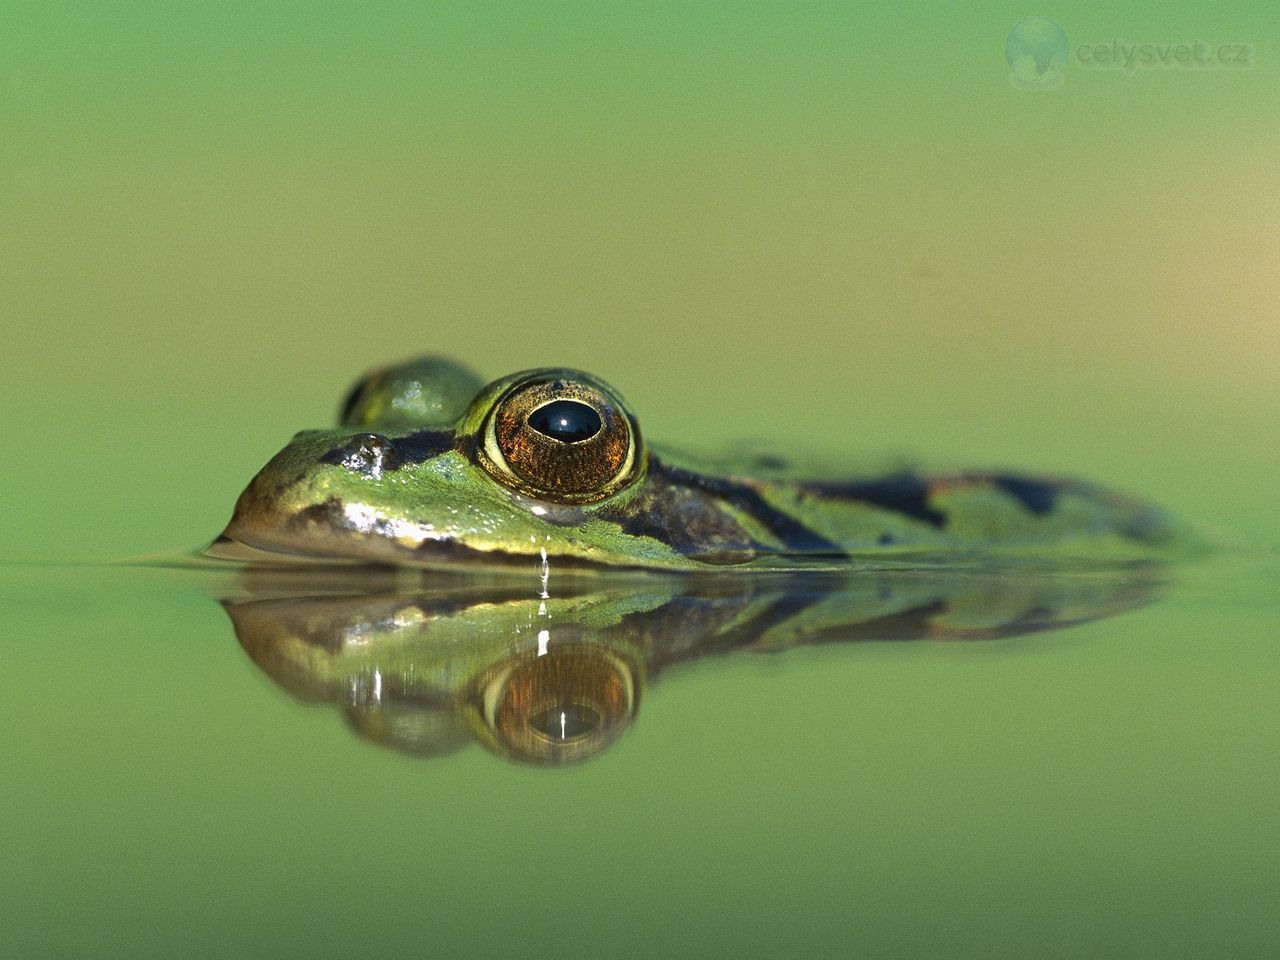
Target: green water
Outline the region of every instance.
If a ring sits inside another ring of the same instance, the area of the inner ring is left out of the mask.
[[[1274,3],[981,5],[637,4],[207,5],[9,2],[0,12],[0,307],[3,324],[0,605],[6,627],[0,693],[11,733],[0,747],[0,940],[21,957],[460,955],[621,956],[1273,957],[1279,954],[1278,727],[1280,393],[1280,236],[1280,11]],[[306,702],[252,659],[218,600],[236,585],[210,571],[105,566],[106,561],[202,545],[222,527],[246,479],[298,429],[325,425],[361,369],[426,350],[455,354],[490,376],[545,363],[583,367],[621,388],[650,438],[702,449],[751,439],[849,457],[915,455],[930,463],[1077,474],[1157,500],[1221,546],[1214,558],[1172,571],[1151,602],[1059,630],[986,641],[837,642],[676,658],[651,675],[630,725],[593,758],[562,768],[512,763],[466,727],[440,756],[416,757],[360,735],[333,701]],[[1027,90],[1004,59],[1011,27],[1029,14],[1053,19],[1069,40],[1059,88]],[[1247,65],[1099,69],[1095,49],[1113,42],[1247,46]]]
[[[1151,604],[1065,630],[992,640],[830,643],[769,653],[747,647],[689,660],[674,652],[649,678],[630,726],[591,759],[568,767],[520,765],[462,732],[419,756],[361,737],[340,715],[354,688],[338,683],[334,702],[271,662],[241,622],[241,643],[211,595],[244,593],[209,572],[83,569],[10,571],[0,580],[11,638],[2,690],[12,723],[3,748],[6,936],[19,956],[191,956],[345,956],[376,944],[380,954],[587,956],[599,951],[638,956],[1269,956],[1279,941],[1273,902],[1280,847],[1275,828],[1277,610],[1258,601],[1276,578],[1238,567],[1227,582],[1204,571]],[[428,673],[448,635],[399,658]],[[562,647],[567,607],[552,585],[553,654]],[[476,657],[477,642],[451,652],[462,674]],[[382,659],[388,690],[395,684],[395,653]],[[697,637],[664,637],[674,647]]]

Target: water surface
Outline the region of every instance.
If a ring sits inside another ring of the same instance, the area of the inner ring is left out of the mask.
[[[205,955],[343,956],[374,940],[386,956],[482,954],[666,956],[888,955],[1007,956],[1266,956],[1278,941],[1272,904],[1280,863],[1275,817],[1279,616],[1262,598],[1277,585],[1275,568],[1256,562],[1089,577],[877,576],[693,590],[660,581],[566,583],[542,601],[536,575],[508,586],[457,579],[424,587],[411,576],[292,578],[150,568],[6,568],[0,582],[10,627],[2,695],[17,722],[3,749],[6,935],[23,956]],[[568,729],[557,727],[556,691],[571,701]]]

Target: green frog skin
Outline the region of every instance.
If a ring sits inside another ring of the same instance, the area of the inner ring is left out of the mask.
[[[987,471],[903,472],[833,478],[796,474],[779,457],[752,457],[731,465],[696,464],[644,440],[637,420],[616,390],[589,374],[569,369],[533,369],[485,384],[467,369],[443,358],[425,357],[376,371],[358,383],[347,399],[338,429],[302,431],[257,474],[239,498],[229,525],[208,552],[216,556],[278,561],[339,560],[447,568],[552,561],[558,565],[683,570],[826,567],[982,560],[1123,562],[1167,556],[1182,540],[1163,512],[1145,502],[1075,479]]]

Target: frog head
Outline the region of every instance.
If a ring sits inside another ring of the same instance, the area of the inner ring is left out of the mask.
[[[616,390],[591,374],[557,367],[511,374],[485,386],[469,369],[429,356],[369,374],[349,394],[338,429],[302,431],[257,474],[241,496],[219,545],[235,544],[276,555],[434,566],[464,562],[527,563],[548,558],[616,566],[677,568],[746,560],[754,555],[753,538],[714,491],[676,484],[647,448],[636,419]]]

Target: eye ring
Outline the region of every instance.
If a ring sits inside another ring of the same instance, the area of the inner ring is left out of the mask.
[[[485,417],[478,451],[481,465],[501,483],[529,496],[558,503],[587,504],[609,497],[635,478],[641,463],[639,429],[613,390],[605,384],[577,371],[550,370],[519,377],[501,392]]]

